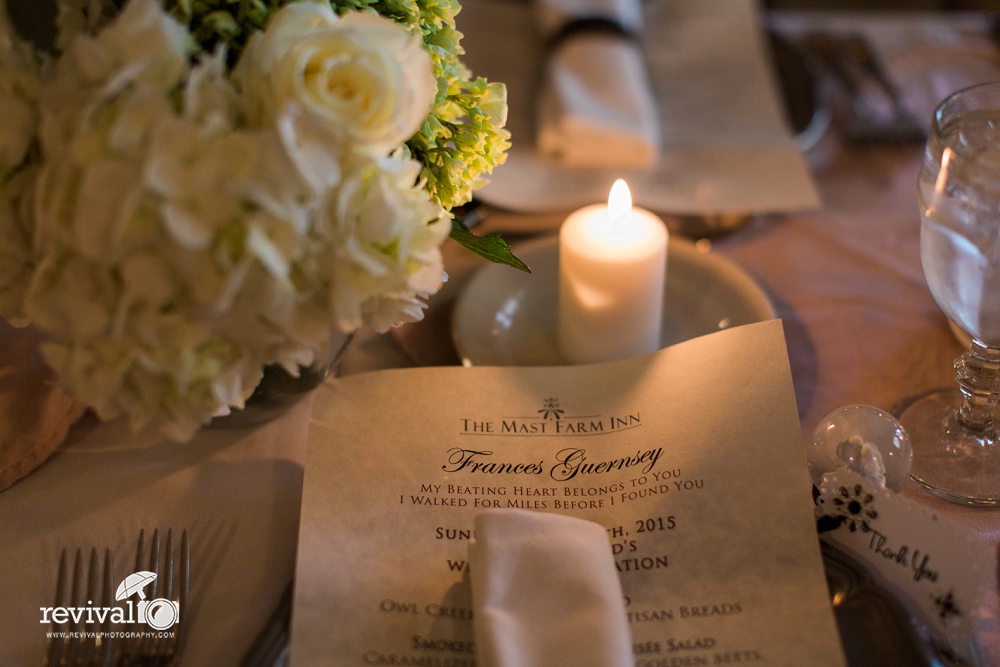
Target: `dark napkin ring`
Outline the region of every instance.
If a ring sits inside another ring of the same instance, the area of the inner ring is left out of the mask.
[[[569,39],[579,35],[592,35],[597,34],[617,37],[634,42],[638,42],[638,35],[615,20],[603,17],[581,17],[569,21],[560,28],[547,42],[548,51],[553,51]]]

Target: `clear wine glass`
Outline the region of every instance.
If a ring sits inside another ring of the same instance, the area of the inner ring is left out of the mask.
[[[972,337],[972,346],[955,360],[955,374],[959,388],[934,391],[911,403],[899,417],[911,438],[913,449],[912,478],[942,498],[969,504],[1000,504],[1000,437],[993,411],[1000,397],[1000,82],[967,88],[945,99],[935,113],[917,186],[921,216],[921,258],[925,276],[935,300],[952,322]]]

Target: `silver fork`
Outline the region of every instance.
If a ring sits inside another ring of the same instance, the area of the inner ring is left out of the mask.
[[[110,614],[106,611],[98,629],[98,623],[92,620],[92,614],[81,613],[74,620],[70,611],[62,623],[57,623],[54,610],[44,665],[55,667],[108,667],[112,665],[114,647],[110,632]],[[112,605],[112,592],[114,585],[113,567],[110,549],[105,550],[102,583],[98,573],[98,555],[95,547],[91,551],[85,585],[82,550],[78,548],[75,555],[71,582],[67,582],[67,549],[62,550],[57,580],[57,589],[54,608],[69,607],[74,610],[91,606],[100,592],[100,607],[106,609]]]
[[[190,541],[188,529],[184,530],[181,537],[180,556],[175,562],[173,529],[167,531],[165,547],[161,555],[159,530],[155,528],[149,547],[148,570],[157,575],[153,597],[146,608],[148,612],[167,603],[175,604],[175,615],[168,609],[161,610],[166,621],[176,620],[169,628],[159,629],[150,625],[148,617],[141,628],[134,624],[129,629],[133,636],[126,639],[116,663],[116,667],[170,667],[179,661],[185,643],[189,610],[190,568]],[[139,572],[147,562],[145,547],[145,530],[139,533],[135,570]]]

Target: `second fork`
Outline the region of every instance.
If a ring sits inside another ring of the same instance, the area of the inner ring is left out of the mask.
[[[116,664],[120,667],[135,665],[154,667],[165,667],[176,664],[181,654],[186,636],[190,581],[190,538],[186,528],[182,533],[179,558],[175,560],[174,540],[172,530],[168,530],[162,554],[159,531],[155,529],[149,544],[148,561],[146,554],[145,530],[140,531],[135,564],[136,574],[154,575],[155,586],[151,594],[153,599],[147,602],[142,590],[148,584],[141,584],[138,590],[140,599],[136,605],[135,623],[130,624],[128,634],[122,643],[122,649]],[[123,591],[125,598],[133,592]],[[149,570],[141,569],[148,563]]]

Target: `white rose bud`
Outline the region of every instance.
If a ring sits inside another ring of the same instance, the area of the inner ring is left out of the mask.
[[[302,2],[288,5],[276,13],[266,29],[251,40],[235,72],[235,77],[256,108],[259,122],[272,122],[293,105],[298,108],[297,122],[308,125],[311,133],[324,132],[336,141],[353,143],[357,149],[369,154],[386,154],[415,134],[429,113],[437,91],[431,61],[418,36],[411,36],[400,26],[388,19],[368,13],[352,13],[338,19],[326,4]]]

